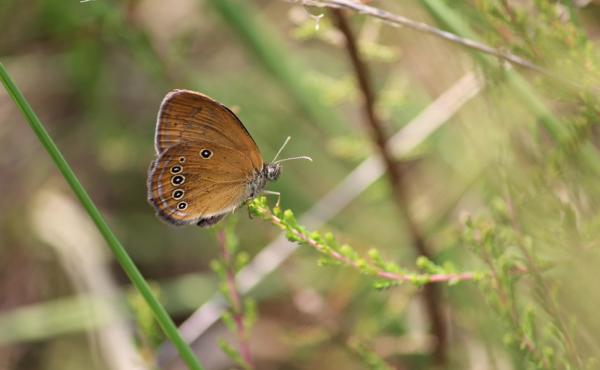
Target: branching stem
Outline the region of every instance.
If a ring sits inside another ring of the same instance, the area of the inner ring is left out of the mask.
[[[291,227],[280,217],[276,215],[269,209],[258,205],[254,202],[254,206],[261,216],[280,228],[289,232],[302,243],[311,247],[317,251],[330,257],[342,264],[362,272],[369,271],[369,274],[378,278],[399,283],[413,283],[418,282],[419,284],[448,283],[479,280],[483,275],[479,272],[441,273],[437,274],[415,273],[399,273],[386,271],[374,264],[367,264],[366,269],[364,262],[358,262],[344,255],[338,251],[332,249],[311,237],[309,232],[305,231],[300,228]]]

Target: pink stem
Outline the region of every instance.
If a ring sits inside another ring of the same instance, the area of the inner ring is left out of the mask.
[[[241,299],[235,281],[235,272],[232,266],[231,256],[227,248],[224,231],[220,231],[217,235],[222,256],[226,264],[226,281],[228,288],[229,296],[232,304],[233,318],[235,323],[238,340],[240,354],[250,369],[254,369],[253,360],[249,346],[249,343],[243,319],[244,319]]]
[[[386,280],[402,282],[411,282],[422,277],[426,283],[434,283],[456,281],[468,281],[476,278],[476,274],[472,272],[468,272],[452,274],[405,274],[383,271],[371,265],[370,267],[374,270],[374,274],[378,277]],[[292,234],[318,251],[322,252],[326,248],[313,239],[297,230],[288,228]],[[336,251],[328,251],[327,254],[346,265],[358,269],[360,268],[358,264],[347,257]],[[274,215],[268,210],[263,210],[266,211],[271,219],[272,223],[283,228],[286,228],[281,219]]]

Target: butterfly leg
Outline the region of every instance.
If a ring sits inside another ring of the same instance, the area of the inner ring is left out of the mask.
[[[279,192],[277,192],[265,190],[264,189],[263,194],[268,195],[273,195],[277,196],[277,200],[275,206],[277,208],[279,208],[280,201],[281,197],[281,193]]]

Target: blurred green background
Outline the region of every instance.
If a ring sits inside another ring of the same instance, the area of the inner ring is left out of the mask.
[[[526,369],[599,368],[600,328],[598,279],[600,222],[600,168],[598,118],[598,45],[600,6],[594,1],[425,0],[379,1],[367,3],[469,37],[520,55],[547,69],[552,77],[530,70],[503,68],[503,62],[424,33],[393,27],[350,11],[346,14],[370,71],[377,98],[376,109],[391,137],[467,73],[476,74],[483,88],[422,143],[398,160],[404,174],[409,213],[425,233],[438,263],[450,262],[459,270],[496,271],[497,279],[442,286],[438,304],[445,317],[449,337],[447,358],[442,365],[431,356],[437,340],[431,333],[419,287],[404,285],[381,291],[373,289],[372,280],[347,267],[318,267],[318,253],[303,247],[249,294],[257,300],[258,320],[251,333],[251,347],[258,369]],[[192,227],[171,227],[159,221],[146,200],[146,170],[154,157],[153,138],[157,111],[163,96],[173,88],[198,90],[235,109],[269,161],[288,135],[292,137],[285,156],[310,155],[315,162],[288,162],[280,179],[267,189],[282,192],[282,206],[302,215],[377,150],[370,138],[362,101],[341,34],[327,10],[280,1],[228,0],[29,1],[0,0],[0,57],[115,232],[177,323],[182,323],[217,291],[218,279],[208,266],[219,254],[214,232]],[[182,369],[185,365],[164,357],[164,337],[64,181],[4,90],[0,95],[0,369]],[[417,256],[385,176],[380,178],[323,226],[362,253],[375,246],[386,259],[414,270]],[[236,232],[242,250],[253,256],[279,235],[277,229],[238,210]],[[228,369],[234,367],[217,345],[218,338],[236,339],[219,322],[192,344],[206,369]],[[139,356],[134,365],[121,362],[133,353]],[[532,273],[514,276],[515,265]]]

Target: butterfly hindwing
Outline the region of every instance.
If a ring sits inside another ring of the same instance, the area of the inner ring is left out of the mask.
[[[246,200],[246,184],[254,177],[255,170],[248,156],[237,150],[207,141],[201,140],[177,144],[167,149],[152,163],[148,177],[148,198],[160,217],[166,221],[176,224],[188,224],[197,223],[201,226],[211,226]]]

